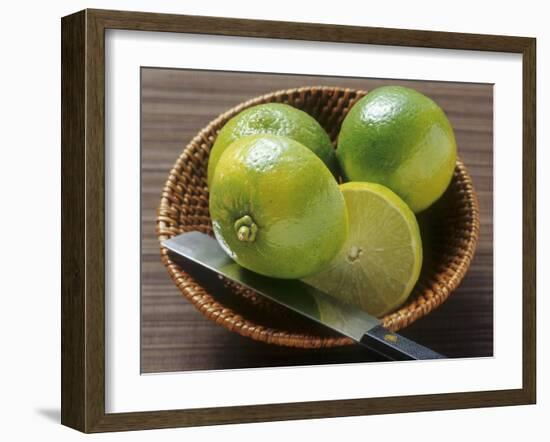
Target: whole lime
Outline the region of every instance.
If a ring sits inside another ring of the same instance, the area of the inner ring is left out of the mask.
[[[216,165],[223,152],[232,142],[244,136],[259,134],[270,134],[286,136],[299,142],[311,150],[322,160],[335,176],[337,175],[338,163],[329,136],[316,120],[307,113],[287,104],[277,103],[268,103],[251,107],[241,112],[226,123],[220,131],[210,153],[208,168],[208,183],[210,187]]]
[[[318,272],[334,258],[346,241],[348,230],[347,211],[342,193],[328,169],[317,156],[301,144],[289,138],[275,135],[254,135],[237,139],[225,150],[218,163],[210,189],[209,206],[215,236],[222,247],[237,263],[250,270],[268,276],[280,278],[300,278]]]
[[[344,120],[339,135],[338,142],[337,157],[346,179],[352,181],[364,181],[378,183],[386,186],[396,193],[417,213],[427,208],[441,196],[449,185],[454,171],[457,153],[453,129],[444,112],[434,101],[413,89],[396,86],[387,86],[374,89],[354,105]]]

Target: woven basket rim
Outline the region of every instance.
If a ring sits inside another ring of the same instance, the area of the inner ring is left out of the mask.
[[[236,312],[222,304],[202,287],[189,275],[170,259],[167,248],[160,246],[161,259],[171,278],[185,298],[195,306],[203,315],[230,330],[259,341],[285,346],[305,348],[315,348],[353,345],[355,341],[343,336],[319,336],[311,334],[291,332],[262,325],[243,317]],[[171,228],[165,228],[165,224],[172,226],[173,219],[169,217],[174,214],[169,203],[173,198],[181,164],[188,160],[187,151],[196,146],[206,146],[212,142],[211,133],[217,131],[226,121],[245,109],[254,105],[281,99],[286,96],[323,92],[335,94],[362,96],[368,92],[364,90],[331,86],[303,86],[296,88],[282,89],[249,99],[231,108],[214,119],[197,133],[185,147],[174,164],[162,191],[161,202],[157,212],[156,229],[159,242],[169,238],[179,233]],[[475,253],[479,231],[479,205],[472,181],[461,159],[457,157],[455,173],[464,183],[464,189],[467,196],[467,204],[470,209],[472,221],[459,263],[450,278],[437,284],[437,293],[433,292],[428,300],[409,299],[398,309],[382,318],[382,325],[393,331],[397,331],[409,325],[421,317],[429,313],[443,303],[458,286],[466,273]]]

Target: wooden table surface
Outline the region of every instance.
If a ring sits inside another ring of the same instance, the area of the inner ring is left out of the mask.
[[[475,258],[461,285],[441,306],[400,333],[450,357],[474,357],[491,356],[493,351],[493,139],[493,94],[492,85],[419,81],[408,81],[241,73],[142,68],[142,124],[141,128],[142,170],[141,194],[142,198],[141,373],[176,371],[359,362],[378,360],[372,353],[358,346],[318,350],[298,350],[260,343],[233,333],[203,317],[181,294],[172,282],[160,260],[158,241],[155,234],[155,218],[162,187],[174,162],[190,139],[213,118],[244,100],[275,90],[308,85],[341,86],[368,90],[381,85],[396,84],[413,87],[434,99],[446,112],[455,130],[459,153],[473,178],[481,209],[481,230]]]

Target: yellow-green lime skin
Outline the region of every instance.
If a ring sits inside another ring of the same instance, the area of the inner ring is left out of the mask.
[[[287,104],[279,103],[269,103],[254,106],[243,111],[228,121],[220,131],[210,153],[208,168],[208,183],[210,187],[216,166],[223,152],[232,142],[244,136],[259,134],[269,134],[285,136],[295,140],[307,147],[320,158],[334,175],[338,176],[338,162],[328,134],[315,119],[305,112]]]
[[[319,272],[337,255],[347,237],[348,227],[346,204],[337,183],[325,164],[310,150],[295,140],[277,135],[254,135],[237,139],[228,147],[220,158],[210,188],[209,207],[214,233],[222,248],[241,266],[266,276],[288,279],[300,278]]]
[[[412,89],[398,86],[385,86],[373,90],[360,100],[353,106],[343,122],[338,140],[337,157],[346,180],[373,182],[385,185],[396,193],[417,213],[427,208],[440,198],[450,183],[455,167],[457,152],[453,129],[443,110],[428,97]]]
[[[349,221],[349,234],[346,243],[335,259],[321,272],[303,280],[318,289],[349,303],[357,306],[374,316],[381,317],[399,307],[409,296],[419,278],[422,262],[422,246],[420,233],[416,217],[404,201],[389,189],[379,184],[360,182],[348,182],[340,186],[347,205]]]

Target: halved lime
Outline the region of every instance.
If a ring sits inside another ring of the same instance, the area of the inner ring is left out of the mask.
[[[305,282],[323,291],[344,301],[358,306],[373,316],[380,317],[400,306],[408,297],[419,277],[422,261],[422,246],[419,228],[415,216],[409,207],[394,193],[382,185],[363,182],[351,182],[340,185],[348,209],[349,229],[348,239],[340,252],[323,271],[305,279]]]

